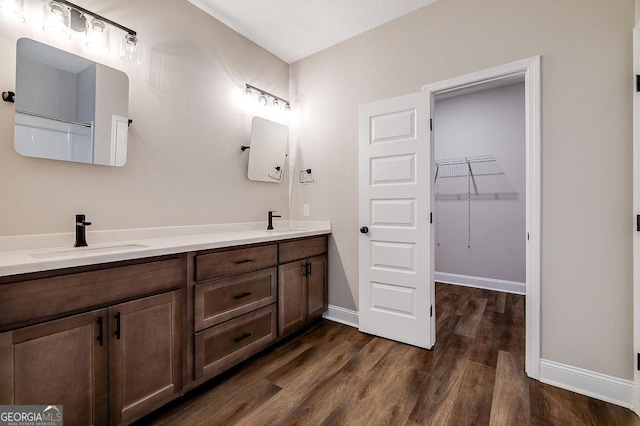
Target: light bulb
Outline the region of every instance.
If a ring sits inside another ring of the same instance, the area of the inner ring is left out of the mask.
[[[90,19],[87,24],[86,31],[87,39],[86,44],[89,48],[101,50],[105,51],[109,51],[110,44],[109,35],[109,31],[108,27],[105,22],[97,19]]]
[[[258,103],[262,106],[267,106],[268,103],[266,95],[263,93],[261,93],[258,98]]]
[[[44,22],[43,27],[43,31],[61,38],[68,39],[72,38],[69,26],[70,18],[70,10],[61,3],[54,1],[44,2],[43,14]]]
[[[23,0],[0,0],[0,15],[9,19],[10,20],[18,22],[25,22],[25,19],[23,15]]]

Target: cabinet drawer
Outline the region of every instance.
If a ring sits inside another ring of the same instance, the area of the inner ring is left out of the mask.
[[[199,331],[241,315],[276,302],[277,298],[277,267],[268,269],[221,280],[195,285],[195,330]]]
[[[279,263],[286,263],[297,260],[320,255],[327,252],[327,236],[317,237],[279,243]]]
[[[154,261],[131,265],[78,273],[72,273],[46,278],[27,280],[4,285],[0,285],[0,330],[6,330],[59,317],[84,310],[158,293],[185,286],[186,280],[186,260],[184,256],[171,259]]]
[[[198,254],[195,258],[195,280],[198,281],[240,274],[254,271],[274,266],[277,264],[277,244],[272,245],[244,248],[204,254]]]
[[[214,376],[256,353],[275,340],[277,336],[276,325],[276,305],[273,304],[222,324],[195,334],[195,379]]]

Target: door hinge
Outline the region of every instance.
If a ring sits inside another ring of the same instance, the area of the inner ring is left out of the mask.
[[[636,222],[637,229],[636,229],[639,233],[640,231],[640,215],[637,215],[636,221],[637,223]]]
[[[433,305],[431,305],[430,308],[430,317],[433,317]],[[640,353],[639,356],[640,358]]]
[[[434,213],[430,212],[430,222],[432,225],[433,221],[433,214]]]
[[[430,130],[433,131],[433,121],[434,120],[430,119]],[[639,75],[638,77],[640,77]]]
[[[637,353],[637,370],[640,371],[640,353]]]
[[[640,75],[636,75],[636,92],[640,92]]]

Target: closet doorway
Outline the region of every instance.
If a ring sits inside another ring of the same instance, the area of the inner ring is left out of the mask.
[[[435,254],[434,281],[526,295],[526,372],[530,377],[539,378],[540,338],[540,108],[539,90],[540,69],[539,56],[426,86],[424,90],[431,93],[434,130],[431,135],[434,148],[434,229],[432,242]]]
[[[435,96],[433,115],[433,134],[435,175],[433,196],[435,253],[434,276],[436,296],[434,302],[438,337],[444,339],[452,332],[482,344],[488,354],[497,361],[499,351],[505,351],[504,356],[524,371],[525,330],[526,260],[525,86],[523,74]],[[457,324],[454,331],[449,330],[453,320]]]

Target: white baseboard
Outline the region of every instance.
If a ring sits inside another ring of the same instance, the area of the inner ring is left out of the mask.
[[[632,408],[633,402],[633,389],[634,385],[633,381],[621,379],[587,370],[547,360],[540,359],[540,381],[555,386],[627,408]]]
[[[348,309],[332,305],[329,305],[327,311],[323,314],[323,318],[346,325],[357,328],[359,327],[359,319],[358,312],[353,310]]]
[[[448,284],[480,288],[484,289],[524,295],[526,294],[526,284],[522,282],[509,281],[490,278],[478,277],[442,272],[435,272],[435,281]]]

